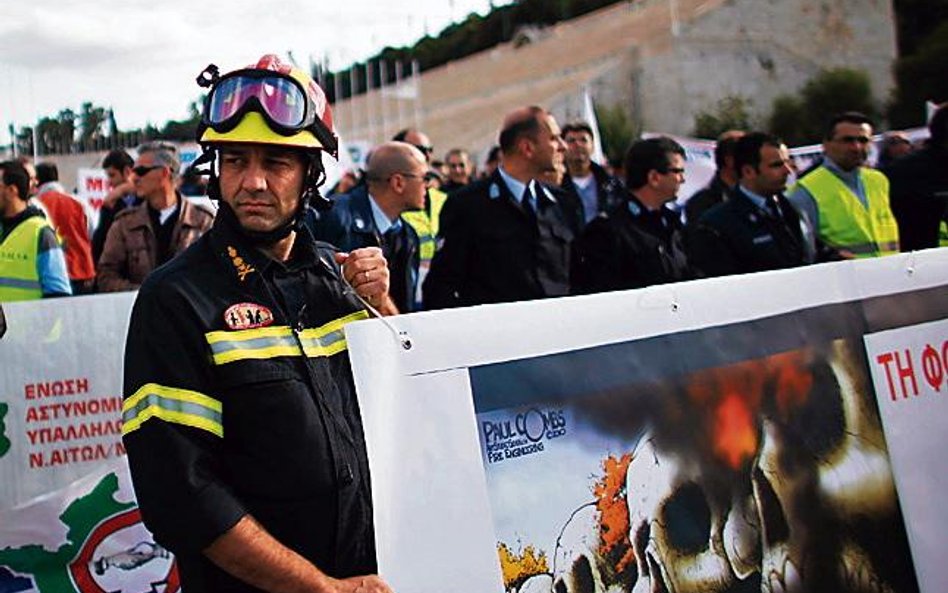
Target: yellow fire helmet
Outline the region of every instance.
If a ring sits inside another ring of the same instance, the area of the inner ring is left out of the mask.
[[[211,88],[205,101],[197,138],[201,144],[235,143],[270,144],[303,149],[309,151],[325,151],[337,158],[338,142],[334,132],[332,113],[324,92],[308,74],[298,68],[285,64],[274,54],[266,54],[254,65],[219,76],[217,66],[209,65],[197,78],[198,85]]]

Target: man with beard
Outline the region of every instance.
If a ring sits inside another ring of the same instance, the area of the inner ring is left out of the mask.
[[[791,169],[789,151],[781,140],[771,135],[754,131],[739,139],[734,150],[735,165],[740,176],[739,181],[729,200],[713,207],[702,215],[697,222],[689,226],[689,253],[692,264],[708,277],[793,267],[811,263],[798,213],[783,195]]]
[[[197,135],[204,151],[197,165],[210,165],[209,194],[221,202],[213,227],[183,254],[148,277],[138,294],[132,314],[126,348],[123,418],[123,437],[142,518],[159,544],[175,553],[183,589],[192,592],[310,591],[324,593],[391,593],[376,573],[372,502],[362,425],[343,332],[344,325],[367,316],[352,289],[371,301],[385,297],[389,277],[378,247],[344,255],[314,241],[302,222],[308,202],[324,203],[317,190],[325,179],[321,158],[324,151],[336,156],[337,142],[326,97],[310,76],[269,54],[250,67],[221,76],[212,64],[197,79],[209,89]]]

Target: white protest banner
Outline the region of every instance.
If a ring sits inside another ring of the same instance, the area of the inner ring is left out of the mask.
[[[79,168],[77,172],[77,197],[88,205],[87,211],[91,211],[94,217],[93,226],[97,226],[101,208],[105,198],[110,188],[108,177],[104,169],[94,168]]]
[[[920,439],[918,435],[944,435],[948,409],[948,321],[940,320],[866,335],[865,341],[879,408],[884,426],[907,522],[913,526],[909,532],[921,579],[930,591],[948,591],[948,572],[937,568],[942,562],[948,511],[942,500],[943,493],[948,492],[948,460],[945,439]]]
[[[896,480],[902,460],[887,451],[897,436],[883,433],[863,335],[948,319],[948,249],[655,287],[634,291],[408,315],[389,320],[396,333],[376,320],[347,327],[372,467],[380,571],[396,591],[525,592],[540,591],[862,591],[937,592],[947,570],[941,561],[929,561],[912,546],[917,522],[902,520],[916,511]],[[941,427],[904,436],[938,456],[946,447]],[[924,515],[932,533],[943,534],[948,526],[940,517]],[[931,481],[919,486],[924,493],[938,492]]]
[[[172,555],[157,545],[139,520],[121,439],[122,367],[125,336],[134,293],[110,294],[3,304],[8,331],[0,340],[0,559],[0,591],[38,591],[42,593],[123,591],[178,590]]]

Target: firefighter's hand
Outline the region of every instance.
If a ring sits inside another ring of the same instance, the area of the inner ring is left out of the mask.
[[[334,590],[338,593],[393,593],[390,587],[377,575],[365,575],[336,580]]]
[[[374,307],[381,309],[389,302],[390,275],[387,263],[380,248],[376,247],[358,248],[348,253],[336,253],[336,260],[342,267],[344,277],[357,293]]]

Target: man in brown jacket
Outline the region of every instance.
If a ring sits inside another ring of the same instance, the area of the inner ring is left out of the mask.
[[[203,207],[190,201],[177,192],[175,183],[179,165],[175,146],[160,142],[151,142],[138,147],[139,156],[133,169],[135,193],[145,201],[136,207],[125,209],[117,215],[108,233],[103,251],[98,263],[98,287],[100,292],[113,292],[137,289],[149,273],[185,249],[211,227],[214,215]]]

